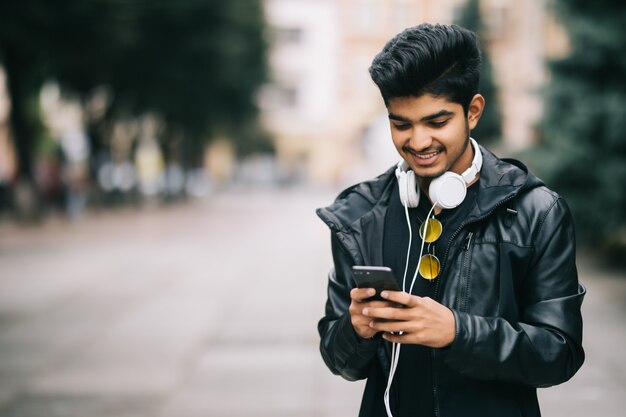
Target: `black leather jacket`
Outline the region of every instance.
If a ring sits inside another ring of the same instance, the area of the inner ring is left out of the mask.
[[[559,384],[571,378],[583,363],[581,304],[586,290],[578,281],[575,260],[575,239],[571,216],[565,201],[548,189],[518,161],[499,159],[481,147],[484,160],[476,203],[449,242],[446,268],[438,279],[447,283],[436,291],[435,299],[452,309],[456,323],[456,338],[450,347],[433,350],[433,370],[435,414],[442,417],[469,416],[540,416],[535,388]],[[318,324],[322,357],[331,371],[349,380],[368,379],[359,416],[385,416],[382,398],[389,370],[390,344],[382,339],[363,340],[355,333],[349,317],[350,291],[354,286],[351,276],[352,265],[382,265],[384,220],[392,188],[398,185],[392,168],[374,180],[358,184],[343,191],[331,206],[316,211],[319,216],[330,228],[334,267],[329,274],[328,297],[325,314]]]

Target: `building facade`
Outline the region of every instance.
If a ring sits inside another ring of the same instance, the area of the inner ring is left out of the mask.
[[[265,125],[275,137],[279,161],[290,171],[316,183],[326,184],[347,183],[377,173],[398,159],[390,140],[385,110],[376,88],[370,79],[368,69],[373,58],[390,38],[404,28],[424,22],[451,23],[465,0],[265,0],[266,17],[270,26],[272,82],[262,92],[260,101]],[[566,37],[547,9],[547,0],[520,1],[510,0],[481,0],[480,5],[486,29],[483,44],[491,56],[502,116],[502,148],[519,149],[531,145],[536,139],[536,125],[541,115],[541,88],[547,79],[544,63],[546,58],[563,54],[567,47]]]

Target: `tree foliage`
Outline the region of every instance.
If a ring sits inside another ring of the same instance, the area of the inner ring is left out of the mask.
[[[19,157],[20,175],[32,178],[32,154],[37,138],[38,115],[34,103],[43,83],[49,79],[57,80],[66,92],[87,98],[96,87],[106,86],[112,98],[108,116],[112,118],[137,116],[148,112],[158,115],[169,130],[181,137],[190,155],[197,155],[201,144],[212,135],[219,133],[235,140],[246,136],[256,116],[255,91],[266,77],[264,23],[261,0],[240,0],[218,1],[194,0],[31,0],[0,2],[0,62],[6,70],[13,110],[11,121]]]
[[[580,234],[594,244],[605,247],[621,240],[623,245],[626,225],[626,145],[626,84],[623,79],[626,72],[626,3],[619,0],[603,0],[592,2],[577,0],[557,0],[553,9],[569,35],[571,49],[567,57],[549,63],[551,81],[546,90],[545,112],[540,127],[542,138],[540,146],[534,152],[536,170],[558,191],[565,196],[573,209]]]

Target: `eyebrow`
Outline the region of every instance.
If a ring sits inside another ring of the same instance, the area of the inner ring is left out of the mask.
[[[454,114],[454,113],[448,110],[443,109],[435,113],[425,116],[420,119],[420,122],[423,122],[433,120],[443,116],[450,116]],[[389,119],[392,120],[404,122],[411,122],[410,119],[403,116],[394,114],[391,111],[388,115]]]

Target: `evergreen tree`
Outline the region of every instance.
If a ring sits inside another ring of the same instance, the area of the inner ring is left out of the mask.
[[[477,126],[472,132],[472,136],[484,144],[493,144],[501,139],[501,116],[497,97],[498,93],[493,78],[493,73],[491,61],[484,41],[485,37],[485,33],[480,12],[479,0],[467,0],[464,6],[459,12],[459,16],[456,20],[457,24],[477,33],[482,44],[482,58],[480,88],[480,93],[485,97],[486,103],[485,109]]]
[[[626,227],[626,89],[626,4],[621,0],[599,0],[592,2],[581,0],[559,0],[554,3],[555,11],[568,33],[571,47],[567,57],[550,63],[551,81],[546,90],[545,113],[540,125],[541,143],[534,153],[534,167],[546,181],[566,198],[573,211],[579,234],[596,247],[621,249],[624,254]]]

